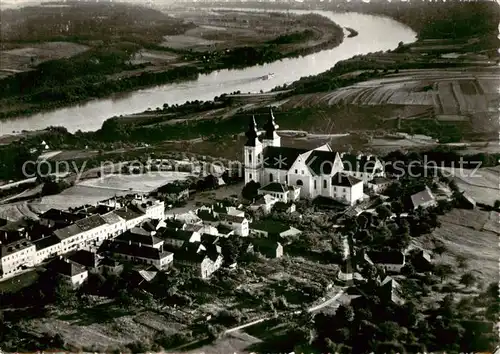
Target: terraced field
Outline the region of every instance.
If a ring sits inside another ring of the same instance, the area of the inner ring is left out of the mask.
[[[372,80],[327,92],[294,96],[283,105],[292,108],[322,104],[331,105],[382,106],[404,106],[408,108],[406,114],[401,115],[399,110],[397,116],[386,119],[430,119],[442,122],[456,122],[469,123],[475,132],[492,132],[498,130],[497,108],[499,104],[500,70],[494,66],[486,68],[448,69],[420,70],[403,70],[396,74],[391,74],[382,79]]]

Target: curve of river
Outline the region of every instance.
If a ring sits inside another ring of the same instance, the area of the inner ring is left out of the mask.
[[[290,13],[301,14],[313,13],[327,17],[342,27],[351,27],[358,31],[358,36],[345,39],[339,46],[302,57],[285,59],[267,64],[235,70],[222,70],[199,76],[197,80],[163,85],[114,96],[110,98],[90,101],[79,105],[62,108],[25,117],[18,117],[0,121],[0,136],[23,130],[37,130],[52,126],[65,126],[71,133],[78,130],[87,131],[98,130],[104,121],[110,117],[140,112],[167,104],[181,104],[189,100],[212,100],[215,96],[236,91],[249,92],[267,91],[277,86],[295,81],[305,76],[315,75],[330,69],[339,61],[370,52],[384,51],[396,48],[399,42],[409,43],[416,40],[416,33],[408,27],[390,18],[357,13],[337,13],[326,11],[304,10],[290,10]],[[269,73],[276,74],[266,81],[261,78]]]

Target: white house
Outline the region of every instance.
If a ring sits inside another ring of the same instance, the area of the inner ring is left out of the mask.
[[[415,194],[411,195],[411,202],[414,209],[416,209],[419,207],[425,208],[437,205],[436,199],[435,198],[429,187],[426,186],[425,189]]]
[[[285,194],[282,190],[274,191],[267,191],[269,184],[274,182],[281,183],[299,190],[300,197],[307,198],[313,198],[320,196],[339,199],[346,198],[346,204],[353,205],[364,196],[357,191],[376,176],[384,176],[384,166],[378,158],[370,155],[354,155],[336,152],[332,151],[329,145],[324,145],[312,150],[300,149],[288,147],[282,147],[280,138],[276,132],[277,126],[274,122],[274,117],[271,110],[269,119],[266,124],[263,136],[259,137],[254,117],[250,121],[249,128],[246,134],[247,139],[244,148],[245,183],[252,181],[260,183],[263,187],[261,194],[275,193],[281,197]],[[332,183],[333,177],[340,173],[352,177],[350,187],[357,186],[349,193],[342,193],[340,198],[336,185]],[[361,181],[361,187],[357,185],[357,180]]]
[[[262,210],[264,214],[266,214],[270,212],[275,204],[280,200],[270,194],[263,194],[252,203],[249,207],[252,211]]]
[[[372,180],[368,181],[368,188],[369,188],[375,192],[378,193],[385,191],[389,185],[390,186],[393,182],[393,181],[384,177],[374,177]]]
[[[136,205],[128,205],[115,210],[112,212],[117,215],[121,218],[125,220],[125,226],[127,230],[128,230],[134,227],[149,218],[144,211],[139,209]]]
[[[159,269],[166,269],[173,261],[174,253],[163,250],[163,247],[157,248],[134,244],[130,244],[121,242],[113,242],[109,249],[110,252],[121,258],[135,263],[148,264],[153,265]]]
[[[105,220],[108,225],[108,238],[113,238],[123,233],[127,230],[126,223],[125,219],[121,218],[121,217],[112,211],[110,212],[102,215],[101,217]]]
[[[227,214],[219,214],[218,217],[221,224],[230,228],[234,231],[236,235],[241,236],[249,236],[249,223],[248,219],[244,216],[238,216]]]
[[[302,231],[299,230],[291,226],[278,222],[271,220],[262,220],[255,222],[250,225],[252,235],[261,237],[266,238],[270,236],[288,237],[300,234]]]
[[[58,274],[63,277],[66,281],[74,287],[78,287],[84,283],[88,278],[88,271],[82,266],[69,261],[65,259],[60,258],[55,260],[49,264],[48,268],[49,270]]]
[[[332,198],[340,201],[349,205],[353,205],[357,202],[363,199],[363,182],[356,178],[343,172],[338,172],[332,177],[331,184],[331,188],[332,190],[330,194]]]
[[[403,252],[395,251],[371,251],[366,253],[366,254],[373,263],[384,268],[387,271],[392,272],[399,273],[405,264],[405,255]]]
[[[153,198],[148,198],[141,196],[143,197],[137,197],[131,202],[139,208],[139,210],[146,214],[146,218],[162,220],[166,219],[165,218],[165,206],[164,202]]]
[[[73,224],[61,229],[54,231],[54,235],[61,241],[61,245],[59,251],[60,254],[87,247],[91,245],[98,245],[108,238],[108,230],[109,224],[99,215],[91,215],[93,216],[78,220]]]
[[[28,240],[24,238],[9,241],[4,238],[4,242],[0,244],[1,260],[0,277],[4,278],[13,276],[17,274],[27,267],[31,267],[35,265],[36,253],[36,249],[34,244]]]
[[[271,182],[258,190],[258,195],[270,195],[282,202],[286,203],[298,200],[300,196],[300,187],[296,186],[287,186],[286,184],[282,183],[275,182]]]
[[[50,235],[50,236],[42,238],[33,242],[35,246],[36,251],[35,256],[35,265],[41,263],[48,258],[53,257],[61,253],[60,249],[61,247],[61,241],[58,237],[54,235]]]

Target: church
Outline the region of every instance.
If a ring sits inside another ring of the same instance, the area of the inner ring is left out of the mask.
[[[264,132],[259,136],[259,131],[254,117],[250,118],[244,150],[245,184],[251,181],[258,182],[261,186],[259,193],[265,194],[276,189],[276,184],[280,184],[284,187],[293,191],[300,188],[300,197],[313,199],[319,196],[331,198],[347,205],[354,205],[364,198],[363,187],[375,177],[384,177],[384,168],[382,163],[377,157],[370,155],[356,155],[334,151],[326,144],[312,150],[281,146],[281,139],[277,132],[278,127],[271,109],[269,116],[263,128]]]

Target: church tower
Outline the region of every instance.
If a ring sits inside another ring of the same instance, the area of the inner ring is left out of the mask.
[[[248,130],[245,135],[246,135],[247,140],[244,147],[244,158],[245,180],[245,185],[252,180],[256,182],[260,183],[260,178],[262,166],[262,156],[263,146],[259,139],[257,127],[254,115],[250,120]]]
[[[280,147],[281,143],[280,137],[276,132],[276,131],[279,127],[275,122],[275,118],[273,114],[272,108],[270,108],[270,113],[268,121],[266,122],[264,127],[265,131],[262,142],[263,142],[263,147],[264,149],[268,146]]]

